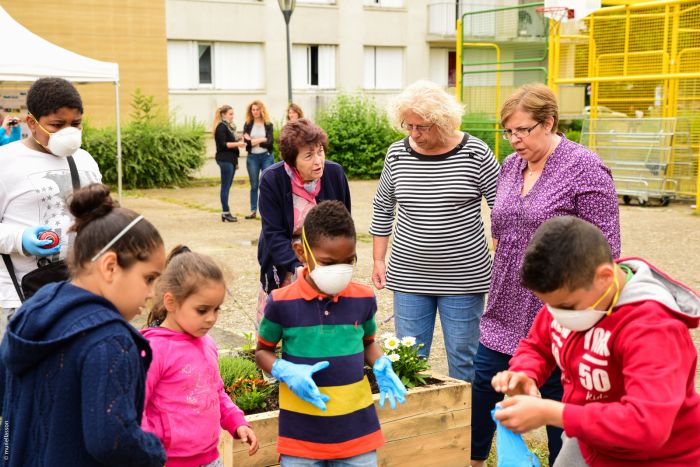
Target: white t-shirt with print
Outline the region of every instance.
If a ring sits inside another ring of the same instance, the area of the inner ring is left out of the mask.
[[[25,255],[22,249],[22,234],[27,227],[47,225],[59,235],[62,246],[60,253],[61,260],[65,258],[75,235],[66,233],[73,222],[73,218],[68,209],[67,198],[73,191],[70,171],[67,159],[31,149],[25,145],[22,140],[0,147],[0,253],[10,254],[18,281],[26,274],[37,268],[37,257]],[[81,187],[101,180],[101,175],[97,164],[90,154],[81,149],[73,156],[78,170]],[[21,304],[4,263],[0,260],[0,308],[16,308]]]

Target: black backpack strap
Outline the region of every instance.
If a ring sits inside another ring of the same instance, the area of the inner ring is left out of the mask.
[[[71,175],[72,186],[74,191],[79,190],[81,187],[80,182],[79,175],[76,164],[72,156],[68,156],[67,158]]]
[[[10,255],[6,254],[2,254],[2,256],[4,263],[12,281],[18,296],[21,302],[25,301],[24,295],[17,280],[14,268]]]

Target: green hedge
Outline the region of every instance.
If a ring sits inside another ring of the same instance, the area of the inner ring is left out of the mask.
[[[186,184],[191,174],[202,166],[205,160],[205,128],[200,124],[193,122],[176,124],[160,114],[155,108],[152,97],[144,96],[138,90],[134,96],[132,121],[122,127],[122,152],[123,186],[127,188],[148,188],[163,187]],[[93,128],[87,124],[83,130],[83,142],[82,147],[92,155],[98,164],[103,177],[103,182],[110,185],[117,185],[116,132],[115,127]]]
[[[404,137],[402,133],[393,128],[385,112],[372,100],[358,95],[340,94],[328,107],[319,111],[316,117],[316,123],[325,130],[329,138],[328,158],[342,165],[348,177],[355,179],[376,179],[380,176],[387,149],[394,142]]]

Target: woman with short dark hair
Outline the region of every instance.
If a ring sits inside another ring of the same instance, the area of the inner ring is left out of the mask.
[[[495,249],[493,272],[486,309],[481,319],[480,341],[475,360],[475,377],[472,389],[472,466],[483,466],[488,455],[495,427],[489,411],[504,397],[492,389],[491,380],[496,373],[508,369],[508,363],[521,339],[527,336],[536,315],[542,308],[542,302],[521,284],[520,271],[526,248],[536,229],[549,218],[566,215],[579,217],[597,226],[607,238],[614,258],[620,255],[619,211],[616,192],[610,171],[593,151],[569,140],[557,129],[559,114],[557,101],[553,92],[543,84],[528,84],[518,89],[503,105],[500,116],[503,138],[508,140],[515,151],[504,160],[499,177],[496,197],[491,216],[491,226]],[[539,390],[544,398],[562,400],[561,373],[557,368]],[[552,465],[561,445],[561,429],[548,427],[550,465]],[[568,378],[578,378],[578,375],[564,375]]]
[[[293,282],[302,266],[292,248],[292,242],[299,241],[305,216],[311,208],[323,200],[337,200],[343,202],[349,211],[351,206],[349,185],[342,167],[336,163],[325,159],[327,144],[327,135],[322,129],[307,119],[300,119],[284,126],[280,133],[279,144],[282,161],[273,165],[263,173],[260,183],[259,207],[262,223],[262,228],[258,245],[258,260],[261,267],[257,322],[261,319],[267,297],[271,291]]]

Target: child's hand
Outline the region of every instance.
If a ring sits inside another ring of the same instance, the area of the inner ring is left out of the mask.
[[[505,427],[515,433],[521,434],[527,432],[544,425],[549,425],[563,427],[563,409],[564,405],[560,402],[523,395],[517,395],[506,399],[498,404],[502,409],[495,412],[495,418]]]
[[[539,394],[537,386],[534,380],[522,372],[503,371],[496,374],[492,379],[492,385],[495,391],[509,395],[507,396],[522,395],[538,396]]]
[[[249,456],[253,455],[258,451],[259,445],[257,438],[254,432],[250,427],[244,425],[240,425],[236,430],[236,435],[240,438],[241,442],[246,443],[250,445],[249,450]]]

